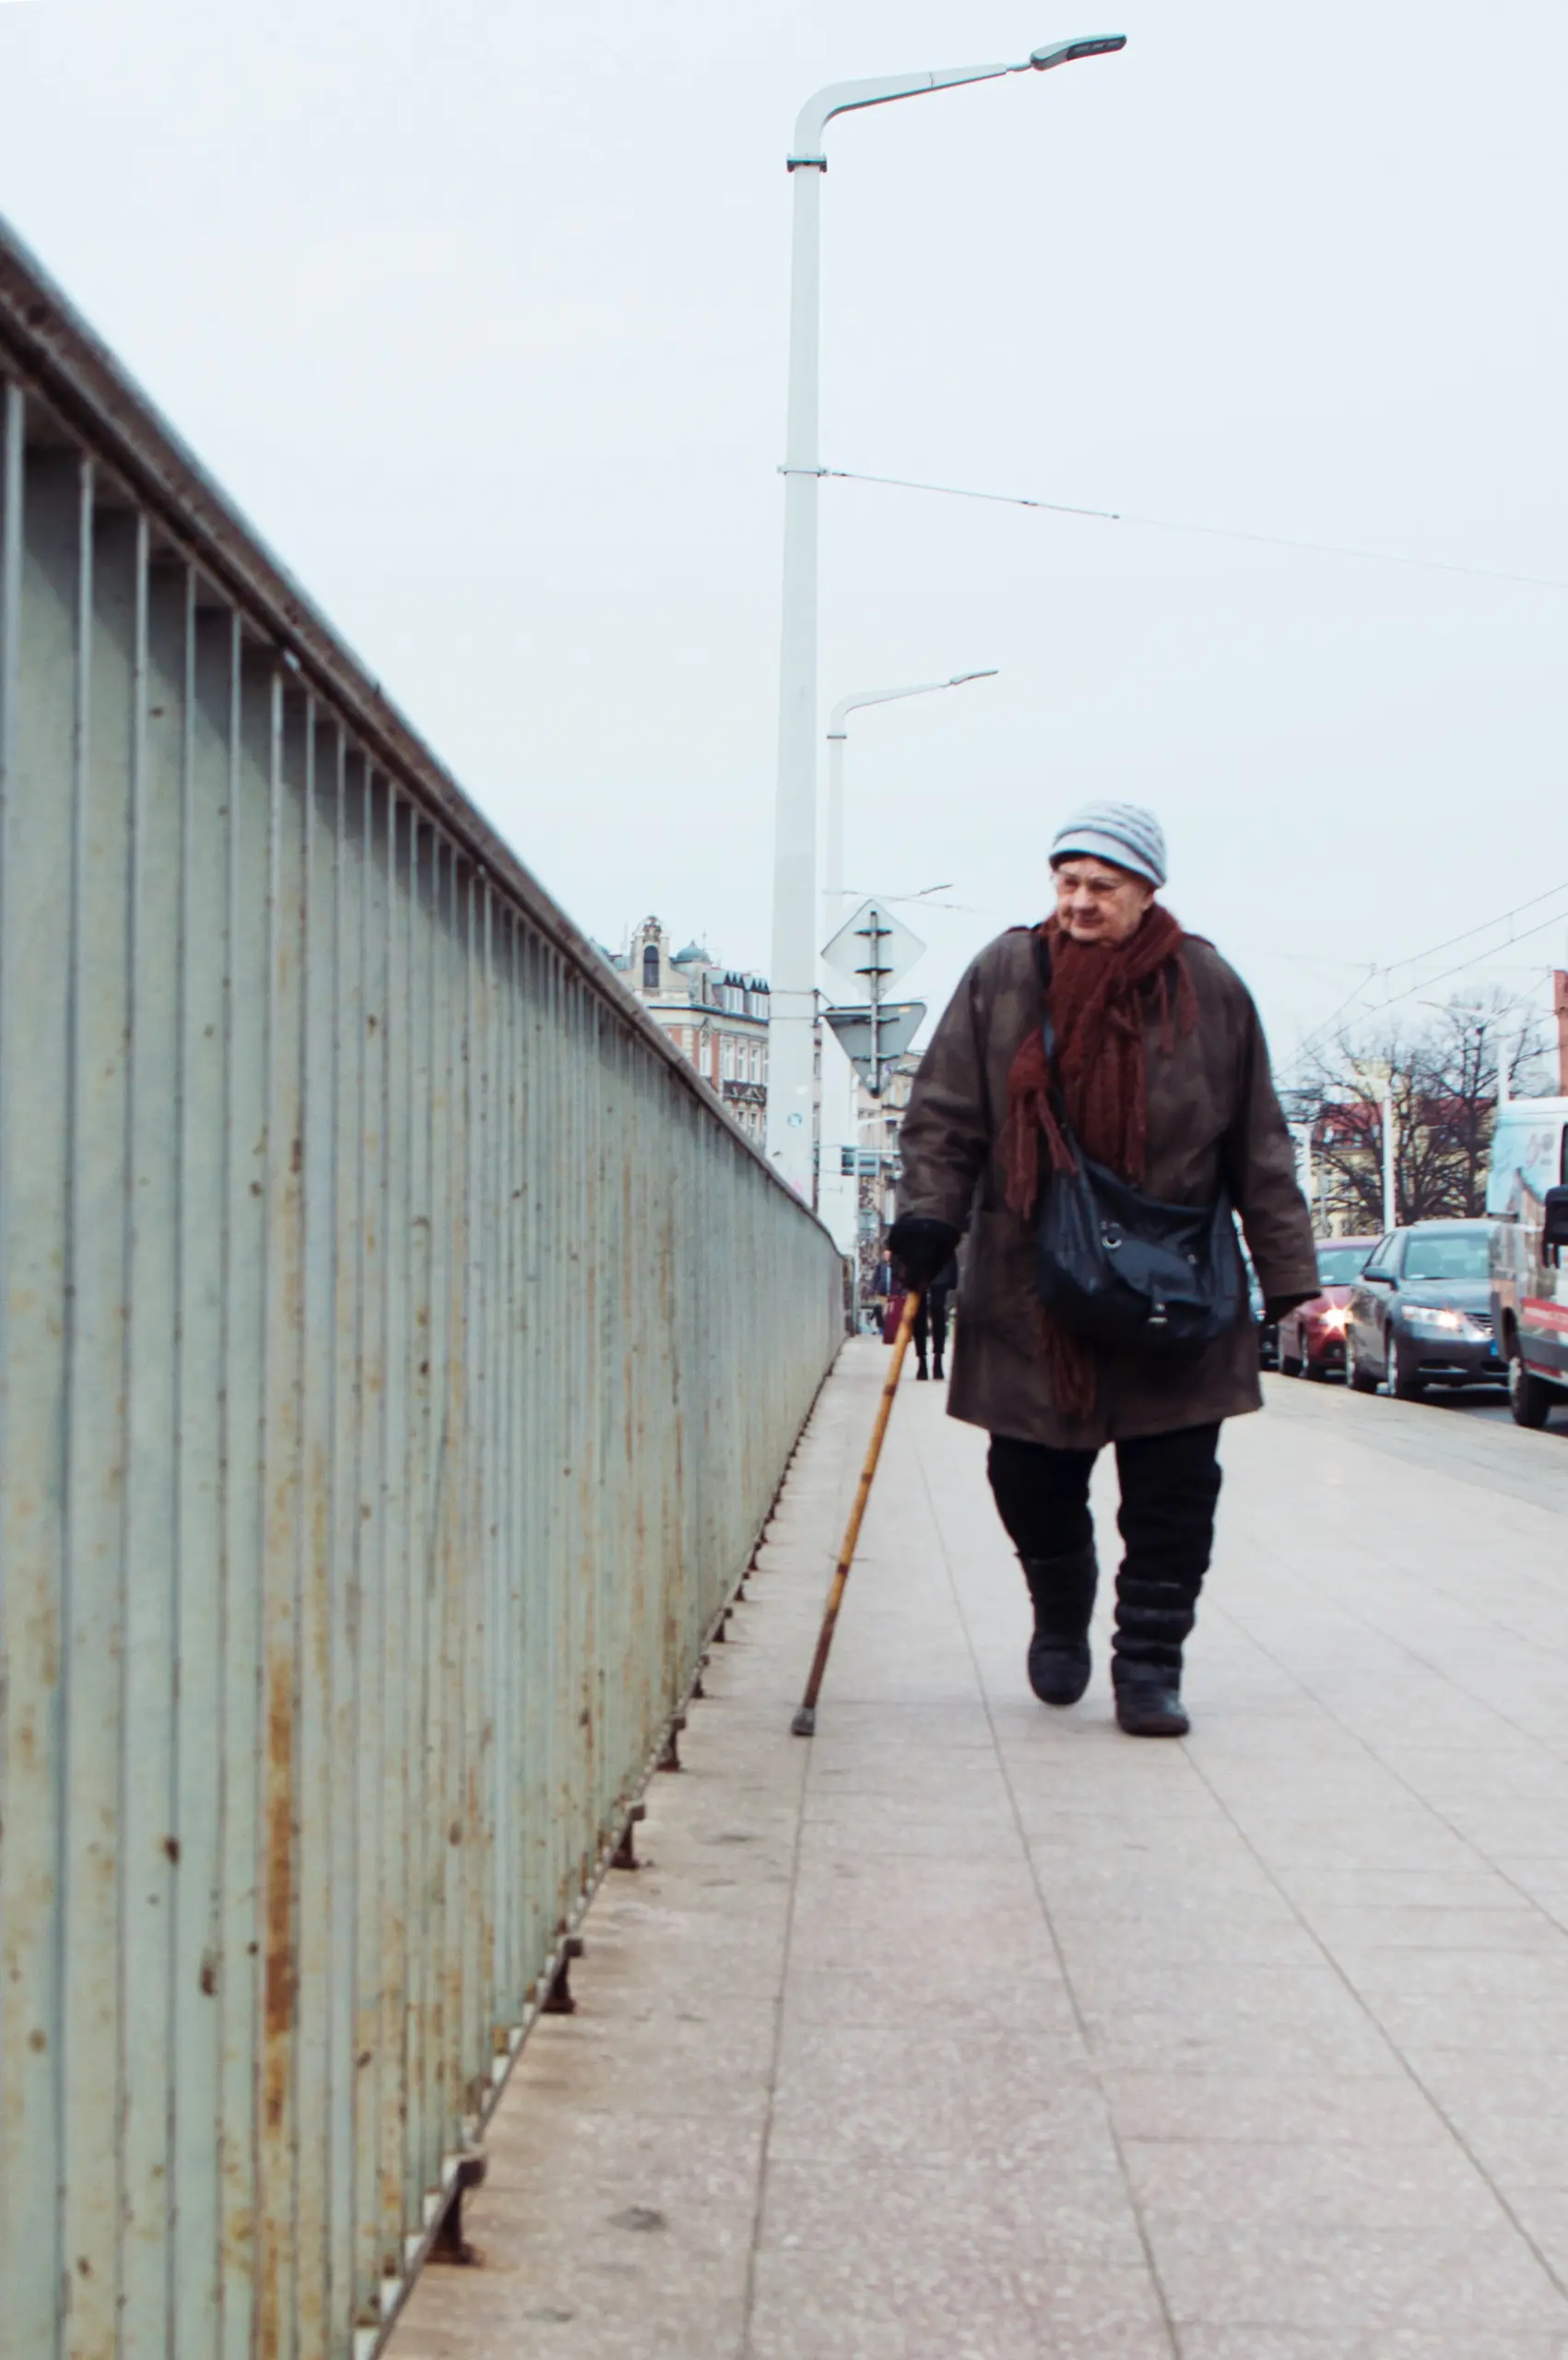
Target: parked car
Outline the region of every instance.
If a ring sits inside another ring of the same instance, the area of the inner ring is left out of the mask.
[[[1258,1339],[1259,1365],[1265,1371],[1279,1368],[1279,1323],[1268,1319],[1261,1283],[1250,1258],[1244,1256],[1248,1288],[1249,1308]]]
[[[1500,1349],[1506,1364],[1511,1409],[1518,1424],[1539,1428],[1554,1406],[1568,1400],[1568,1275],[1562,1267],[1562,1245],[1568,1242],[1568,1098],[1514,1102],[1499,1110],[1493,1139],[1487,1203],[1495,1223],[1492,1236],[1491,1301]]]
[[[1318,1273],[1324,1292],[1283,1316],[1279,1325],[1278,1364],[1282,1375],[1325,1379],[1332,1373],[1344,1373],[1350,1290],[1380,1239],[1373,1235],[1320,1240],[1317,1250]]]
[[[1495,1224],[1487,1219],[1421,1221],[1382,1238],[1351,1290],[1348,1339],[1350,1386],[1359,1392],[1373,1392],[1383,1380],[1391,1394],[1404,1399],[1418,1399],[1432,1386],[1505,1383],[1507,1371],[1496,1341],[1491,1306],[1491,1240]]]

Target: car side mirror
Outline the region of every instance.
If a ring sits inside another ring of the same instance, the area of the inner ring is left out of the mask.
[[[1362,1282],[1373,1285],[1394,1287],[1396,1282],[1391,1273],[1384,1271],[1367,1271],[1362,1273]]]
[[[1547,1189],[1543,1200],[1542,1247],[1559,1249],[1568,1243],[1568,1186],[1560,1186]]]

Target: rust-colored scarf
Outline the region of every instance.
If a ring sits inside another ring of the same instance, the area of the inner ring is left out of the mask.
[[[1132,937],[1114,948],[1078,943],[1052,918],[1041,928],[1051,956],[1050,1006],[1056,1033],[1056,1068],[1068,1124],[1087,1156],[1138,1186],[1147,1168],[1148,1084],[1145,1026],[1151,1011],[1160,1021],[1167,1048],[1192,1028],[1197,1015],[1196,996],[1184,949],[1185,932],[1170,910],[1153,903]],[[1041,1195],[1040,1145],[1043,1138],[1053,1170],[1074,1169],[1071,1152],[1051,1109],[1043,1030],[1034,1023],[1026,1034],[1010,1068],[1008,1115],[1001,1142],[1008,1205],[1030,1220],[1037,1213]],[[1041,1312],[1055,1409],[1070,1420],[1089,1417],[1094,1406],[1097,1372],[1092,1353],[1085,1340],[1061,1331]]]

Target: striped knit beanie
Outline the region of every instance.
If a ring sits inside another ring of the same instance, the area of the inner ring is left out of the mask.
[[[1131,872],[1157,888],[1165,885],[1167,875],[1167,855],[1163,831],[1154,815],[1143,807],[1108,800],[1087,804],[1072,814],[1055,838],[1049,857],[1053,867],[1071,856],[1091,856]]]

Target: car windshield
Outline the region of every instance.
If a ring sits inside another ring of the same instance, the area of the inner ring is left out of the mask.
[[[1432,1281],[1480,1280],[1489,1275],[1489,1235],[1484,1230],[1411,1235],[1407,1246],[1403,1274],[1407,1280]]]
[[[1317,1264],[1320,1281],[1325,1285],[1348,1284],[1362,1273],[1372,1250],[1371,1245],[1363,1243],[1360,1245],[1319,1247]]]

